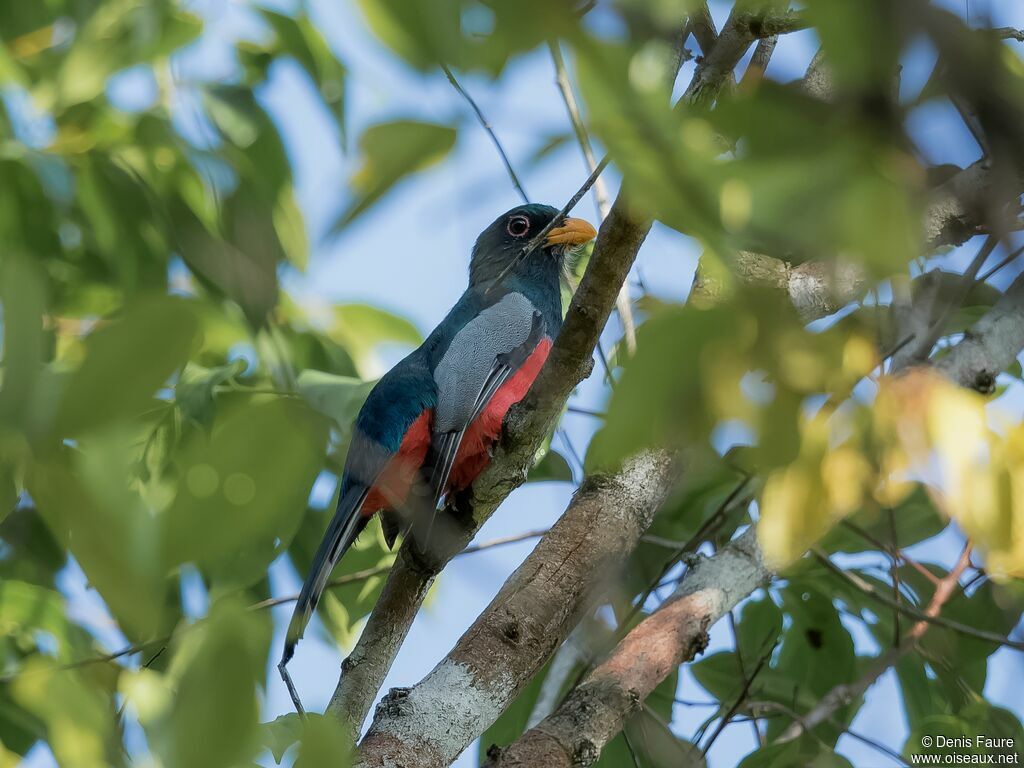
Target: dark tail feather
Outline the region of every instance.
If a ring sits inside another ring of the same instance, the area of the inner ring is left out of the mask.
[[[362,530],[366,522],[360,513],[360,509],[370,489],[363,487],[351,487],[340,499],[335,513],[313,560],[295,606],[289,626],[282,655],[282,664],[286,664],[291,659],[296,645],[301,638],[323,592],[335,564],[351,545]]]

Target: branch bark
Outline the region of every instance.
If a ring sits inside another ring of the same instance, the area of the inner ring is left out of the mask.
[[[603,592],[605,580],[594,575],[614,575],[637,543],[671,488],[675,467],[668,454],[656,450],[628,461],[621,472],[611,477],[596,476],[586,481],[565,513],[440,664],[415,687],[391,691],[377,708],[373,724],[360,746],[362,768],[404,765],[431,768],[449,765],[505,709]]]
[[[934,364],[937,370],[959,385],[987,394],[994,392],[997,375],[1008,368],[1024,348],[1024,275],[1017,278],[989,312],[965,333],[964,337],[949,354]]]
[[[687,575],[674,595],[629,633],[609,657],[584,678],[555,712],[504,750],[491,749],[487,768],[555,768],[593,765],[604,745],[620,731],[627,718],[639,711],[644,700],[671,671],[703,650],[707,642],[707,629],[769,577],[756,538],[756,529],[752,526],[713,556],[697,563]]]
[[[592,257],[546,363],[526,398],[508,414],[502,441],[496,446],[494,459],[467,494],[457,500],[460,518],[469,522],[444,541],[444,545],[427,554],[420,551],[411,537],[402,546],[383,590],[353,652],[342,664],[341,676],[327,711],[350,725],[353,735],[357,734],[434,578],[453,556],[470,542],[475,533],[513,489],[523,483],[541,441],[553,428],[572,389],[589,374],[593,366],[593,351],[624,281],[651,224],[634,216],[621,198],[616,201],[600,229]]]
[[[839,262],[807,262],[795,267],[780,259],[748,251],[739,251],[730,264],[732,276],[741,283],[768,287],[786,294],[803,319],[809,321],[834,313],[850,302],[861,298],[867,286],[867,275],[860,266]],[[699,303],[717,303],[728,289],[725,283],[700,267],[695,274],[691,294],[692,299]]]

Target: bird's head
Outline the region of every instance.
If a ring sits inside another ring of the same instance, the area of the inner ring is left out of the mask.
[[[567,256],[593,239],[597,233],[593,226],[581,219],[565,218],[548,231],[542,244],[522,259],[523,248],[558,215],[559,211],[551,206],[539,204],[528,204],[513,208],[500,216],[480,234],[473,249],[470,266],[470,285],[484,286],[508,274],[530,275],[535,274],[560,274]]]

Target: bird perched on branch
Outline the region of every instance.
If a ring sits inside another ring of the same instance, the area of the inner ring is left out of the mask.
[[[424,343],[379,379],[357,416],[341,482],[337,507],[303,585],[290,622],[279,668],[298,710],[302,709],[286,668],[336,564],[376,512],[381,512],[390,546],[393,542],[412,487],[424,488],[432,501],[431,514],[451,494],[468,487],[486,466],[509,408],[524,397],[544,362],[562,323],[560,282],[567,254],[595,238],[596,230],[584,220],[559,217],[559,211],[549,205],[527,204],[504,213],[481,233],[472,251],[468,289]]]

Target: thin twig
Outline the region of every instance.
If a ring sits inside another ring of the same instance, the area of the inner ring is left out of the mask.
[[[507,154],[491,125],[471,95],[463,88],[447,65],[442,62],[441,67],[450,83],[471,107],[475,114],[479,123],[487,133],[498,152],[504,164],[511,181],[525,203],[529,203],[530,199],[526,192],[524,187],[515,171]]]
[[[883,744],[850,729],[847,725],[840,722],[830,716],[827,722],[841,732],[887,755],[903,766],[910,765],[903,756]],[[804,716],[790,707],[776,701],[756,701],[749,703],[749,710],[756,716],[760,716],[760,710],[774,710],[790,718],[796,722],[804,721]],[[831,750],[834,745],[830,745],[811,731],[810,732],[819,742]]]
[[[566,407],[568,412],[580,415],[584,415],[600,419],[607,419],[607,413],[578,406],[571,405]]]
[[[1013,251],[991,269],[979,278],[979,282],[985,282],[1002,269],[1013,261],[1023,253],[1024,253],[1024,246],[1021,246]]]
[[[923,576],[934,584],[938,584],[940,579],[918,561],[908,555],[898,547],[890,548],[890,546],[880,541],[858,525],[848,520],[843,520],[839,523],[870,543],[883,553],[899,558],[903,563],[915,569]]]
[[[110,662],[125,656],[133,655],[155,645],[167,646],[175,632],[165,636],[141,643],[130,645],[117,651],[73,662],[57,667],[58,671],[66,671],[94,664]],[[467,547],[458,554],[459,557],[543,536],[549,529],[537,529],[522,533],[490,540]],[[326,589],[332,589],[363,581],[391,570],[390,564],[365,569],[340,576],[328,582]],[[297,600],[298,594],[260,601],[248,606],[248,610],[262,610]],[[0,677],[0,682],[8,682],[18,677],[19,672]],[[163,652],[164,647],[144,665],[149,666]],[[184,628],[188,629],[200,625],[198,622]]]
[[[548,44],[556,74],[556,82],[586,164],[589,171],[593,172],[597,165],[597,159],[588,133],[582,118],[579,107],[558,42],[549,40]],[[616,308],[623,326],[623,335],[628,353],[631,357],[636,351],[636,332],[629,291],[628,282],[624,282],[616,301]],[[610,201],[603,179],[598,178],[593,187],[594,202],[602,221],[607,217],[610,210]]]
[[[769,637],[763,645],[766,649],[761,655],[754,669],[748,677],[743,669],[742,660],[740,662],[741,676],[744,680],[744,684],[739,694],[732,705],[720,720],[715,730],[701,748],[702,755],[706,756],[718,737],[724,730],[741,707],[749,694],[751,686],[770,658],[776,645]],[[736,639],[736,652],[739,659],[740,647],[733,623],[733,632]],[[759,744],[762,739],[755,720],[753,724]]]
[[[897,604],[887,595],[880,592],[871,584],[855,574],[847,572],[833,563],[825,553],[815,547],[811,553],[831,572],[849,583],[871,598],[890,607],[895,607],[903,613],[913,618],[946,628],[961,634],[1001,646],[1024,652],[1024,643],[996,633],[975,628],[965,624],[937,616],[929,616],[922,612],[905,604]]]
[[[1011,27],[1003,27],[992,30],[999,39],[1012,39],[1024,43],[1024,29],[1018,29]]]

